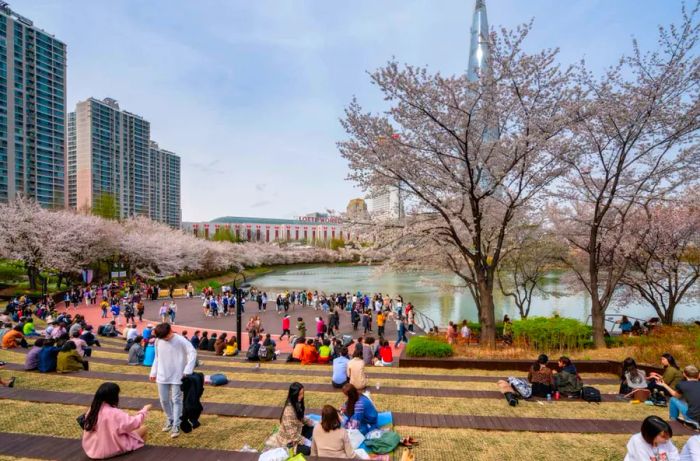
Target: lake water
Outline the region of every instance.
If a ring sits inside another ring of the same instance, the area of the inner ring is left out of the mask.
[[[439,290],[435,283],[451,281],[448,277],[440,275],[377,271],[375,267],[320,265],[280,269],[255,279],[253,285],[268,292],[268,296],[286,289],[293,290],[308,289],[326,293],[343,292],[383,293],[393,296],[401,294],[406,302],[410,302],[440,325],[446,325],[449,321],[478,320],[476,307],[469,291],[447,292]],[[561,280],[560,274],[552,273],[546,279],[546,291],[559,294],[553,297],[534,294],[530,316],[551,316],[555,311],[561,315],[586,321],[590,313],[591,300],[587,293],[571,291]],[[611,306],[607,313],[614,314],[623,313],[630,316],[645,319],[656,316],[653,307],[641,303],[635,303],[622,306]],[[511,297],[504,297],[497,287],[494,291],[497,318],[507,314],[515,319],[519,318],[519,313]],[[694,301],[678,307],[675,316],[677,320],[700,319],[700,303]]]

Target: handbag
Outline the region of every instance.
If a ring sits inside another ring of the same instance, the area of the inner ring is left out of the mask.
[[[76,418],[76,420],[79,426],[84,430],[85,420],[85,414],[82,414]]]

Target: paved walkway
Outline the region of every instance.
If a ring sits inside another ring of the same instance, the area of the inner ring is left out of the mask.
[[[236,326],[235,313],[226,317],[207,317],[203,312],[201,298],[179,298],[174,300],[178,307],[176,323],[173,327],[177,332],[187,331],[191,335],[197,330],[220,333],[225,332],[230,336],[236,334]],[[243,350],[247,350],[249,342],[245,327],[249,319],[255,315],[260,315],[262,322],[262,327],[277,340],[282,332],[281,324],[282,314],[276,312],[276,305],[272,302],[268,302],[268,308],[264,311],[258,310],[257,303],[253,301],[247,301],[245,308],[245,312],[242,316],[242,339],[241,346]],[[307,336],[312,337],[316,335],[316,317],[321,316],[327,324],[329,314],[309,307],[297,305],[294,309],[290,308],[289,313],[292,334],[296,334],[297,317],[303,317],[307,328]],[[80,314],[86,318],[87,323],[93,325],[96,329],[98,325],[106,323],[113,318],[101,319],[101,310],[98,305],[86,305],[82,302],[77,309],[72,308],[68,311],[71,315]],[[157,301],[146,301],[144,320],[141,324],[137,321],[137,325],[140,330],[149,323],[155,324],[159,323],[158,313],[160,307],[164,301],[170,302],[162,299]],[[351,334],[355,339],[363,334],[363,330],[353,331],[349,312],[342,310],[340,314],[340,334]],[[385,326],[386,332],[385,337],[393,347],[397,337],[396,321],[388,321]],[[277,341],[277,348],[282,352],[291,353],[291,346],[286,336],[282,341]],[[369,335],[377,337],[376,318]],[[404,346],[403,344],[394,349],[394,354],[397,358]],[[59,312],[65,312],[64,303],[59,303],[58,308]],[[125,322],[122,316],[121,322]]]

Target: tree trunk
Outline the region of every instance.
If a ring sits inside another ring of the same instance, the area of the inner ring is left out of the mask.
[[[481,328],[480,343],[489,348],[495,348],[496,342],[495,316],[493,294],[493,283],[489,283],[486,278],[480,276],[478,281],[479,289],[480,306],[479,319]]]
[[[593,336],[594,346],[597,348],[606,348],[605,335],[605,315],[600,306],[600,302],[596,295],[592,297],[591,316],[592,316]]]
[[[672,325],[674,320],[674,313],[676,305],[676,303],[670,300],[669,301],[668,306],[664,313],[665,314],[661,316],[661,320],[664,325]]]
[[[27,273],[29,284],[30,291],[31,290],[36,290],[37,286],[37,274],[38,272],[35,267],[31,266],[27,266]]]

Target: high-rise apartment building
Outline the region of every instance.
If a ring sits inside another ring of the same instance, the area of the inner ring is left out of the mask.
[[[405,217],[403,194],[399,186],[386,186],[375,190],[367,197],[367,204],[368,212],[375,218],[390,220],[396,220]]]
[[[65,207],[65,163],[66,45],[50,34],[36,27],[32,21],[12,11],[5,2],[0,1],[0,203],[13,199],[19,194],[34,199],[44,207]]]
[[[158,144],[151,140],[150,147],[150,202],[151,218],[158,221],[164,222],[173,227],[180,227],[181,219],[180,184],[181,166],[180,157],[169,151],[159,148]]]
[[[178,228],[181,219],[180,208],[180,158],[171,152],[160,149],[150,139],[150,123],[142,117],[120,109],[118,102],[110,97],[103,100],[90,98],[77,104],[75,112],[68,115],[68,203],[70,207],[83,211],[88,211],[108,201],[115,204],[117,217],[121,219],[134,216],[146,216]]]

